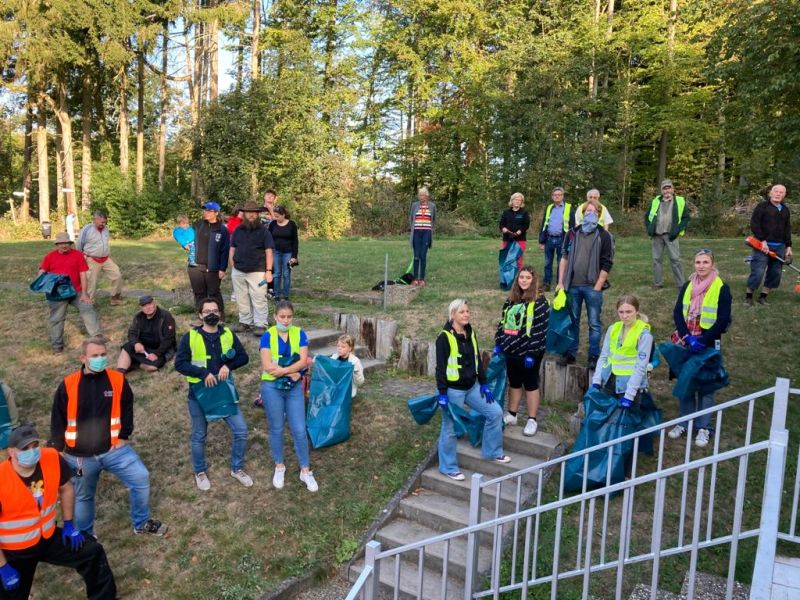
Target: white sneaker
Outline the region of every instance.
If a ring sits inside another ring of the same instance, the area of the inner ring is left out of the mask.
[[[236,479],[245,487],[251,487],[254,483],[251,477],[245,472],[241,469],[230,472],[231,476]]]
[[[668,437],[671,439],[677,439],[684,435],[686,431],[685,427],[680,425],[676,425],[673,429],[668,432]]]
[[[532,418],[528,418],[523,433],[524,436],[534,436],[538,429],[538,424],[536,420]]]
[[[197,487],[202,491],[208,491],[211,487],[210,482],[205,472],[201,472],[196,474],[195,475],[195,479]]]
[[[697,447],[704,448],[708,445],[709,441],[709,436],[710,432],[706,429],[699,429],[695,440],[695,444]]]
[[[272,482],[274,487],[277,489],[282,489],[284,486],[285,471],[286,471],[285,467],[276,467],[274,473]]]
[[[307,487],[310,492],[316,492],[319,488],[317,483],[311,471],[305,472],[301,472],[299,478]]]
[[[517,423],[517,416],[511,415],[510,413],[506,412],[505,413],[503,419],[503,423],[506,425],[516,425]]]

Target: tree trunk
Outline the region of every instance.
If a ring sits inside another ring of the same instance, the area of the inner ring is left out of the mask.
[[[615,9],[615,0],[609,0],[608,5],[607,23],[606,38],[606,42],[610,41],[613,34],[613,21]],[[609,79],[609,74],[607,68],[604,75],[603,87],[606,88],[608,87]]]
[[[723,107],[720,107],[718,114],[718,129],[720,133],[720,137],[718,145],[719,149],[717,159],[717,170],[716,189],[718,196],[722,193],[725,176],[726,162],[725,141],[724,137],[725,127],[725,117]]]
[[[668,147],[668,134],[666,129],[662,129],[659,144],[659,152],[658,167],[657,184],[660,185],[660,182],[666,178]]]
[[[20,210],[20,220],[24,223],[28,222],[30,215],[30,200],[32,184],[32,177],[31,168],[33,144],[32,135],[33,119],[32,94],[30,87],[26,99],[26,109],[25,132],[23,150],[23,162],[22,171],[23,195]]]
[[[592,52],[591,65],[591,70],[589,78],[589,93],[592,100],[597,98],[598,80],[596,72],[595,57],[595,50],[593,46]],[[594,15],[594,22],[595,40],[599,39],[599,25],[601,10],[601,0],[595,0]]]
[[[127,178],[129,171],[129,133],[128,110],[128,84],[127,67],[123,67],[120,72],[119,97],[119,152],[120,170],[122,175]]]
[[[672,82],[672,70],[674,54],[674,49],[678,4],[678,0],[670,0],[670,11],[668,19],[667,54],[667,70],[666,77],[668,82]],[[658,178],[657,185],[666,178],[668,154],[668,133],[666,129],[662,129],[659,144]],[[667,90],[667,101],[669,104],[671,97],[671,87],[668,83]]]
[[[204,90],[204,72],[203,74],[204,60],[203,23],[196,23],[194,35],[194,75],[195,97],[196,104],[198,111],[202,110],[205,98],[203,94]]]
[[[166,123],[169,104],[169,86],[167,78],[168,60],[169,55],[168,50],[169,33],[166,26],[163,33],[162,53],[161,95],[159,122],[158,163],[158,191],[163,193],[165,178],[166,148],[166,136],[167,130]]]
[[[56,172],[56,210],[60,213],[66,213],[65,208],[63,190],[64,186],[63,175],[63,166],[64,160],[62,148],[63,148],[61,122],[58,118],[56,106],[52,106],[56,117],[55,123],[56,127],[55,148],[56,164],[55,174]]]
[[[333,87],[333,65],[336,46],[336,22],[338,11],[338,0],[329,0],[331,14],[329,15],[325,31],[325,55],[323,71],[323,94],[326,94]],[[324,108],[322,114],[322,120],[326,123],[330,123],[330,113],[328,109]]]
[[[209,26],[208,35],[208,51],[210,67],[209,86],[209,98],[211,102],[216,101],[219,91],[219,53],[218,49],[219,33],[219,20],[215,17]],[[210,0],[210,7],[214,8],[217,4],[216,0]]]
[[[57,104],[55,108],[56,116],[60,124],[61,134],[61,152],[63,159],[63,188],[66,204],[65,208],[67,213],[77,213],[77,209],[75,189],[74,166],[72,147],[71,118],[68,111],[67,88],[66,80],[60,76],[57,86]]]
[[[242,89],[244,73],[244,50],[243,35],[239,38],[239,43],[237,47],[236,62],[236,78],[235,80],[236,90],[240,90]]]
[[[36,135],[38,167],[38,188],[39,210],[39,222],[42,223],[49,220],[50,207],[49,186],[48,144],[47,135],[46,108],[44,96],[41,93],[37,98],[37,128]]]
[[[251,82],[256,82],[259,78],[261,66],[260,63],[260,34],[261,12],[261,0],[253,0],[253,6],[252,10],[253,16],[253,29],[251,43],[251,59],[250,72]]]
[[[81,160],[81,209],[87,212],[90,208],[91,198],[91,174],[92,160],[91,143],[92,121],[92,106],[93,98],[92,81],[90,67],[86,66],[84,69],[82,85],[82,137]]]
[[[94,75],[94,101],[95,119],[96,127],[99,139],[100,160],[109,160],[113,152],[112,146],[109,137],[105,113],[104,96],[103,92],[106,88],[105,84],[106,76],[105,71],[98,59],[95,64]]]
[[[145,85],[144,76],[144,51],[140,47],[137,52],[137,125],[136,148],[136,192],[141,194],[144,184],[144,89]]]
[[[184,36],[186,58],[187,80],[190,108],[190,114],[193,127],[196,126],[199,119],[199,111],[197,93],[197,88],[195,82],[195,72],[192,54],[191,36],[190,27],[187,26]],[[194,158],[194,142],[192,141],[192,147],[190,151],[192,157],[190,175],[190,194],[193,200],[199,200],[199,192],[197,182],[197,175]]]

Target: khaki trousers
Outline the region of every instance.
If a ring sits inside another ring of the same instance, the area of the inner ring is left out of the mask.
[[[97,288],[98,279],[101,272],[107,276],[111,284],[111,292],[112,296],[118,296],[122,290],[122,275],[119,268],[110,257],[105,261],[101,263],[86,255],[86,260],[89,267],[87,274],[87,287],[86,292],[91,300],[94,301]]]

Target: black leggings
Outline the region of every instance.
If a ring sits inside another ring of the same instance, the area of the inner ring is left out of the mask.
[[[539,373],[541,360],[541,356],[534,356],[534,364],[532,368],[525,368],[524,363],[525,356],[516,356],[506,355],[507,374],[510,389],[519,389],[523,387],[527,391],[534,391],[539,389]]]
[[[194,296],[196,307],[199,311],[199,302],[206,298],[212,298],[217,302],[221,314],[224,318],[224,304],[222,295],[220,290],[221,282],[218,271],[207,271],[204,267],[196,266],[190,266],[188,269],[188,275]]]

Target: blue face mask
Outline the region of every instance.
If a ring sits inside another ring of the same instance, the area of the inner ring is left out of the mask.
[[[90,357],[87,362],[87,365],[90,370],[96,373],[102,372],[106,368],[107,364],[107,356],[101,356],[99,357]]]
[[[278,322],[276,322],[276,326],[277,330],[281,332],[285,332],[289,330],[290,325],[285,325]]]
[[[586,213],[584,216],[583,221],[581,225],[581,229],[583,233],[589,233],[593,232],[597,228],[599,219],[597,213]]]
[[[31,449],[17,452],[17,459],[20,465],[24,467],[32,467],[36,465],[40,460],[40,448],[36,447]]]

